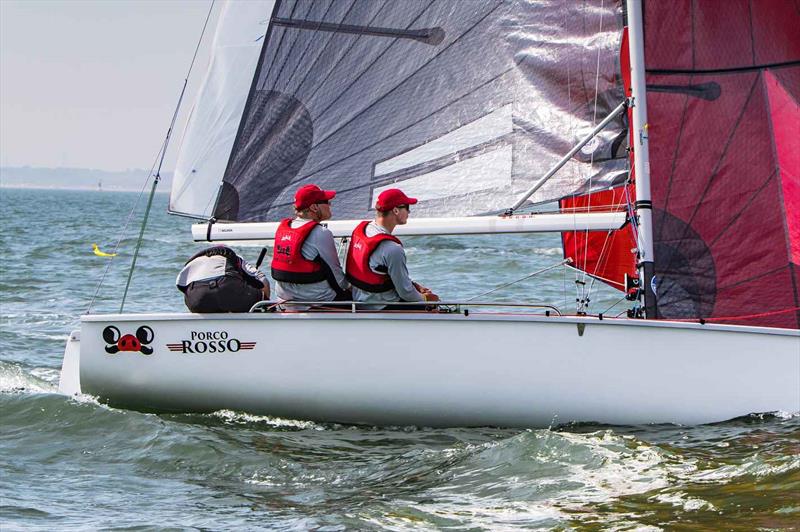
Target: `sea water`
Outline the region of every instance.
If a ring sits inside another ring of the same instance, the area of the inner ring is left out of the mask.
[[[109,408],[88,397],[74,400],[56,393],[65,340],[96,294],[93,312],[118,312],[146,198],[135,193],[0,189],[0,526],[1,530],[118,529],[432,530],[599,529],[700,529],[771,530],[800,527],[800,417],[795,413],[746,417],[705,426],[650,425],[642,426],[566,425],[544,430],[348,426],[250,415],[245,412],[222,411],[211,414],[159,415]],[[405,238],[412,276],[447,299],[466,299],[561,261],[560,238],[551,235]],[[126,312],[182,311],[182,297],[172,284],[180,267],[199,247],[191,242],[188,220],[165,215],[167,196],[157,193],[125,308]],[[491,300],[543,302],[573,312],[580,287],[574,273],[556,268],[492,294]],[[595,284],[590,294],[590,312],[612,315],[626,310],[618,292]],[[139,202],[113,261],[92,253],[92,243],[111,253],[137,198]],[[254,262],[261,248],[251,245],[237,249]]]

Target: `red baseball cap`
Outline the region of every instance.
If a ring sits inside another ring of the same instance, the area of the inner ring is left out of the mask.
[[[375,208],[379,211],[387,211],[392,209],[401,205],[412,205],[418,203],[418,199],[409,197],[399,189],[394,188],[385,190],[378,196]]]
[[[336,191],[328,191],[320,189],[317,185],[310,184],[300,187],[295,194],[295,198],[294,207],[299,210],[305,209],[313,204],[324,201],[328,201],[336,196]]]

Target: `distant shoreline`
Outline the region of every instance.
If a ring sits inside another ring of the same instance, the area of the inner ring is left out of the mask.
[[[148,192],[153,178],[150,171],[143,169],[131,169],[120,171],[107,171],[83,168],[48,168],[26,167],[0,167],[0,188],[16,188],[46,190],[81,190],[85,191],[94,190],[128,192],[139,192],[141,187],[146,187]],[[158,191],[170,190],[172,183],[172,171],[164,171],[161,175],[161,181]]]
[[[85,186],[74,186],[70,187],[28,184],[4,184],[0,183],[0,189],[14,189],[37,190],[50,190],[54,191],[58,190],[71,191],[75,191],[98,192],[102,193],[107,192],[123,192],[138,193],[143,189],[107,187],[109,188],[99,189],[95,187]],[[155,194],[169,194],[169,189],[157,189]],[[149,186],[145,190],[149,190]]]

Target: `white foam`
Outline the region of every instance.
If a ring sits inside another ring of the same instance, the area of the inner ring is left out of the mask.
[[[55,385],[37,377],[28,372],[22,367],[15,364],[2,363],[0,366],[0,392],[18,392],[41,393],[53,393],[57,390]]]
[[[716,507],[709,502],[699,498],[689,496],[685,493],[680,491],[672,493],[661,493],[647,499],[650,501],[655,501],[672,505],[681,508],[685,511],[696,511],[700,510],[709,511],[718,511]]]
[[[267,416],[261,416],[229,410],[221,410],[213,412],[209,415],[230,423],[242,424],[251,423],[261,423],[280,428],[307,429],[323,430],[323,427],[313,422],[309,421],[293,420]]]

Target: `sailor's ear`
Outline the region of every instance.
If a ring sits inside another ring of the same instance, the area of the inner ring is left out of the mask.
[[[108,326],[103,330],[102,334],[104,341],[109,344],[116,344],[120,337],[120,333],[119,329],[113,326]]]

